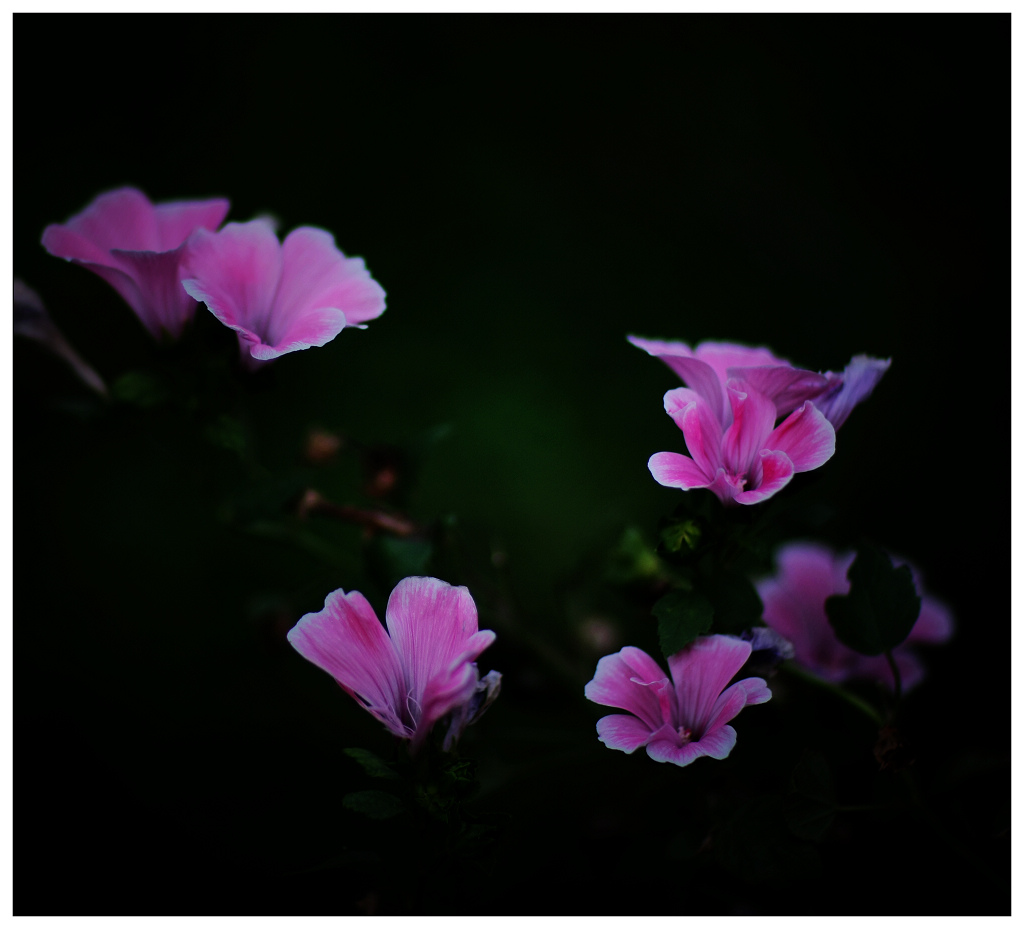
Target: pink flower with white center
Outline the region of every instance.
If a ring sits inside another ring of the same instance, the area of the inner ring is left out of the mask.
[[[123,188],[99,195],[86,209],[63,224],[50,225],[43,231],[42,244],[50,254],[73,262],[94,272],[116,289],[155,338],[160,338],[162,332],[176,339],[194,315],[196,303],[181,287],[180,266],[186,243],[197,229],[212,230],[218,227],[228,212],[229,202],[223,199],[171,202],[154,205],[140,190]]]
[[[741,381],[730,379],[726,385],[731,407],[730,424],[725,429],[704,397],[689,388],[678,388],[665,394],[665,409],[683,432],[690,457],[675,452],[658,452],[649,459],[648,468],[661,485],[686,490],[705,488],[711,490],[725,505],[758,503],[778,492],[791,480],[794,474],[818,468],[834,454],[836,430],[812,403],[806,402],[775,428],[775,407],[771,400]]]
[[[837,684],[853,678],[875,679],[894,687],[892,672],[885,655],[864,656],[840,642],[828,620],[824,602],[830,596],[847,594],[851,588],[847,573],[856,556],[854,552],[837,553],[825,545],[796,541],[784,547],[776,555],[777,573],[756,585],[764,606],[764,622],[794,645],[794,661],[826,680]],[[947,641],[954,631],[951,610],[934,598],[922,595],[921,613],[907,639],[892,651],[905,690],[920,682],[924,675],[923,666],[911,647],[916,643],[935,644]],[[922,590],[919,573],[911,566],[918,592]]]
[[[728,724],[745,706],[767,702],[772,696],[764,680],[752,676],[726,687],[751,655],[751,644],[731,636],[715,635],[700,638],[668,659],[671,677],[643,650],[630,646],[599,660],[594,678],[585,686],[585,698],[599,704],[627,710],[629,715],[616,714],[604,717],[597,722],[598,739],[610,748],[630,753],[643,746],[652,760],[684,766],[703,756],[724,760],[736,743],[736,731]]]
[[[386,293],[370,275],[362,259],[346,257],[336,246],[332,235],[321,228],[300,227],[292,231],[281,244],[270,221],[259,219],[242,224],[230,223],[217,233],[201,231],[190,241],[184,263],[182,285],[190,296],[204,303],[223,324],[236,331],[243,357],[265,362],[287,353],[327,344],[347,326],[358,327],[384,313]]]
[[[777,417],[785,416],[807,401],[812,401],[837,430],[842,425],[854,407],[869,396],[890,365],[890,361],[859,355],[854,357],[841,374],[826,372],[822,374],[794,367],[789,361],[776,356],[766,347],[753,347],[723,342],[703,342],[693,349],[683,342],[654,340],[628,336],[630,343],[660,359],[683,380],[686,385],[702,396],[725,428],[732,422],[726,390],[729,378],[740,379],[775,403]]]
[[[495,640],[495,632],[479,629],[475,604],[466,587],[454,587],[435,578],[410,577],[400,581],[389,598],[386,611],[387,633],[361,593],[337,590],[328,595],[323,611],[304,615],[286,637],[301,655],[333,676],[340,686],[397,737],[410,740],[413,752],[420,747],[433,725],[450,713],[453,718],[445,748],[497,697],[501,675],[491,672],[481,680],[474,660]]]

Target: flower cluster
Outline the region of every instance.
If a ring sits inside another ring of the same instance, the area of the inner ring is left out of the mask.
[[[667,364],[688,385],[665,393],[664,408],[683,432],[689,456],[673,452],[657,452],[649,461],[650,472],[661,485],[688,490],[702,488],[710,490],[725,504],[755,504],[772,496],[788,484],[795,473],[817,469],[831,457],[835,448],[835,432],[845,421],[853,407],[868,397],[891,362],[857,355],[841,374],[821,374],[795,367],[766,348],[755,348],[727,343],[705,342],[692,349],[684,343],[649,340],[631,336],[628,341]]]
[[[41,243],[52,254],[92,270],[115,288],[154,337],[178,338],[194,314],[198,301],[204,302],[216,318],[237,332],[243,355],[250,365],[294,351],[327,344],[346,326],[360,326],[385,311],[385,292],[370,276],[361,258],[347,258],[336,246],[330,233],[313,227],[295,228],[281,244],[271,224],[265,220],[229,224],[217,232],[230,207],[227,199],[153,204],[140,190],[125,188],[101,194],[87,208],[63,224],[46,227]]]
[[[774,576],[760,580],[756,586],[764,606],[763,619],[768,626],[791,643],[795,662],[830,682],[839,683],[856,678],[875,679],[894,687],[892,671],[885,656],[863,656],[839,641],[828,620],[825,603],[830,596],[847,594],[851,588],[846,574],[855,558],[855,552],[836,553],[825,545],[807,542],[794,542],[783,547],[776,555],[777,571]],[[947,641],[953,633],[952,616],[948,608],[935,598],[925,595],[917,621],[905,642],[893,650],[903,689],[907,690],[920,682],[924,675],[922,664],[912,648],[913,644],[937,644]],[[922,590],[919,572],[910,565],[917,589]]]

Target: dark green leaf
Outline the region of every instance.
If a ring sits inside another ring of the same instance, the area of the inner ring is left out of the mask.
[[[386,819],[397,815],[405,809],[399,798],[391,794],[375,790],[368,790],[351,793],[344,796],[342,801],[343,807],[349,810],[360,813],[374,819]]]
[[[662,597],[652,608],[652,614],[658,618],[659,640],[663,654],[667,657],[673,655],[710,629],[713,617],[713,607],[706,597],[691,591],[676,590]]]
[[[388,779],[398,779],[398,775],[388,764],[368,750],[357,748],[346,748],[344,753],[355,760],[369,777]]]
[[[859,549],[857,557],[848,573],[851,586],[849,595],[828,597],[825,604],[829,620],[840,641],[861,654],[872,656],[880,654],[904,641],[916,622],[921,608],[921,600],[916,591],[910,568],[905,565],[895,569],[887,554],[879,548],[866,546]]]
[[[111,386],[111,395],[117,400],[143,408],[150,408],[158,405],[168,398],[168,392],[164,383],[152,375],[138,370],[126,373],[115,380]]]
[[[793,771],[784,810],[786,822],[791,832],[799,838],[814,841],[820,840],[833,822],[835,814],[835,794],[832,776],[826,760],[821,753],[813,750],[806,750]]]
[[[752,582],[744,575],[732,571],[716,573],[712,580],[702,585],[702,590],[709,598],[714,610],[714,632],[724,634],[738,634],[760,623],[763,611],[763,604]]]

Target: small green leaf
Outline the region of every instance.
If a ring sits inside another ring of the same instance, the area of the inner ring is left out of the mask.
[[[807,749],[792,772],[789,791],[784,806],[785,819],[791,833],[802,840],[817,841],[823,837],[834,820],[836,807],[833,778],[825,757],[819,752]]]
[[[404,811],[404,806],[399,798],[391,794],[375,790],[369,790],[350,793],[344,796],[342,801],[343,807],[349,810],[360,813],[374,819],[385,819],[393,817]]]
[[[692,552],[699,547],[703,533],[700,524],[694,519],[669,520],[660,528],[659,535],[660,541],[665,550],[671,553],[677,553],[681,551]]]
[[[398,779],[398,775],[388,764],[368,750],[357,748],[346,748],[343,753],[355,760],[367,775],[374,778],[393,779]]]
[[[137,406],[144,409],[151,408],[158,405],[166,400],[168,396],[168,391],[165,384],[156,377],[145,372],[137,371],[132,371],[126,373],[115,380],[111,386],[111,394],[117,400]]]
[[[658,618],[659,640],[663,654],[668,657],[676,653],[710,629],[714,614],[712,604],[703,596],[692,591],[676,590],[662,597],[652,608],[652,614]]]
[[[857,557],[848,573],[851,587],[849,595],[828,597],[825,605],[829,620],[840,641],[861,654],[872,656],[881,654],[906,640],[920,613],[921,600],[916,591],[910,568],[905,565],[895,569],[887,553],[873,546],[865,546],[858,549]]]

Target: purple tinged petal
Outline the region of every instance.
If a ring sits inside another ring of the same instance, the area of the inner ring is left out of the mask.
[[[162,251],[160,235],[154,206],[142,192],[133,188],[122,188],[98,195],[84,210],[67,221],[63,227],[104,253],[113,248],[142,251]],[[75,255],[50,252],[70,259],[97,260],[91,257]],[[51,229],[60,229],[60,226],[49,226],[44,232],[44,246],[51,250],[46,241]]]
[[[722,465],[722,426],[707,403],[697,398],[684,406],[681,411],[670,414],[683,432],[687,448],[696,464],[705,475],[714,475]],[[665,395],[666,410],[671,405],[674,409],[678,397],[671,391]]]
[[[181,248],[163,252],[110,250],[110,254],[134,285],[131,293],[114,283],[114,285],[155,337],[159,337],[161,329],[174,338],[180,337],[186,324],[193,318],[197,305],[195,300],[182,288],[180,278]]]
[[[647,755],[655,761],[663,763],[672,763],[678,766],[685,766],[708,754],[702,740],[698,742],[692,741],[681,745],[676,741],[668,739],[651,740],[647,747]]]
[[[835,450],[835,428],[812,403],[807,402],[771,432],[765,444],[766,449],[784,452],[791,461],[796,472],[804,472],[818,468],[831,458]]]
[[[597,724],[598,737],[607,747],[631,753],[648,742],[652,738],[653,732],[649,726],[633,715],[614,714],[601,718]]]
[[[737,736],[734,728],[729,725],[723,725],[703,735],[697,744],[706,756],[718,760],[723,760],[730,754],[736,743]]]
[[[854,407],[870,396],[879,381],[891,365],[891,359],[880,359],[862,355],[853,357],[839,378],[830,372],[827,376],[837,385],[814,402],[837,430],[843,424]]]
[[[678,722],[692,730],[695,736],[706,731],[717,700],[728,683],[748,659],[751,652],[750,643],[731,636],[713,635],[700,638],[668,659],[673,681],[676,689],[678,710]]]
[[[636,647],[626,646],[617,653],[600,658],[594,677],[585,687],[584,696],[595,703],[626,710],[636,716],[646,724],[649,731],[655,731],[669,721],[664,718],[658,694],[650,688],[642,685],[667,680],[666,672],[644,651]]]
[[[776,417],[784,416],[808,400],[813,400],[829,388],[829,381],[825,376],[811,371],[795,368],[788,365],[761,365],[754,367],[732,367],[728,369],[729,377],[740,378],[753,388],[772,400],[776,409]]]
[[[403,671],[393,645],[369,604],[359,592],[346,593],[340,589],[328,595],[323,611],[304,615],[287,636],[288,640],[303,657],[332,675],[347,692],[358,700],[395,735],[408,738],[412,730],[405,712],[406,690]]]
[[[662,358],[693,392],[702,398],[718,421],[724,426],[728,424],[728,408],[722,382],[710,365],[695,358],[680,356],[667,356]]]
[[[169,251],[179,248],[197,228],[201,228],[211,231],[217,230],[231,208],[227,199],[214,199],[206,201],[186,201],[162,203],[155,206],[155,216],[158,233],[160,251]]]
[[[752,677],[740,681],[727,688],[716,701],[710,715],[705,731],[705,735],[714,731],[730,721],[746,706],[764,703],[771,699],[772,694],[763,678]]]
[[[922,596],[922,608],[919,617],[906,641],[910,643],[939,644],[946,642],[953,636],[954,626],[952,611],[943,603],[934,597]],[[921,591],[921,586],[918,582],[917,590]]]
[[[648,462],[649,470],[659,484],[669,487],[676,487],[686,490],[708,487],[711,482],[694,461],[688,457],[675,452],[660,452],[653,455]]]
[[[729,376],[727,371],[731,368],[744,368],[760,366],[791,366],[787,360],[774,355],[767,347],[753,347],[733,343],[708,341],[698,345],[694,353],[697,358],[706,363],[715,371],[721,383],[725,385]]]

